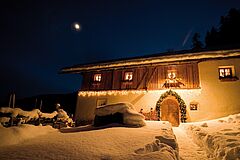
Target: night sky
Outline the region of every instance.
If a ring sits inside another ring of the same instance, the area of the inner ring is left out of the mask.
[[[77,64],[86,63],[104,60],[137,56],[162,52],[169,50],[176,50],[189,49],[191,46],[191,38],[194,32],[200,32],[202,39],[205,37],[206,31],[213,26],[219,26],[220,16],[226,15],[230,8],[240,8],[240,0],[201,0],[197,1],[171,0],[166,1],[154,0],[147,0],[143,1],[139,0],[84,0],[77,0],[73,1],[69,0],[33,0],[29,1],[21,0],[0,0],[0,69],[1,73],[0,80],[0,98],[5,97],[10,93],[15,92],[17,97],[24,97],[42,94],[65,93],[73,92],[79,89],[81,81],[80,75],[69,74],[65,75],[58,74],[61,68]],[[75,22],[81,23],[81,31],[75,31],[71,25]]]

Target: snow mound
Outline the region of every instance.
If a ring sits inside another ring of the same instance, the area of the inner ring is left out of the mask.
[[[128,125],[141,126],[145,126],[145,117],[141,114],[137,112],[132,104],[128,103],[115,103],[117,104],[113,104],[101,106],[95,109],[95,115],[100,117],[117,114],[117,113],[121,113],[123,116],[123,123]]]
[[[135,153],[138,154],[142,155],[151,153],[155,152],[159,152],[162,153],[163,157],[161,158],[165,159],[178,160],[179,158],[179,150],[175,135],[174,136],[173,131],[171,127],[171,124],[168,123],[162,127],[159,131],[160,134],[157,136],[155,136],[155,141],[151,143],[147,144],[142,148],[135,150]],[[163,158],[164,157],[166,158]]]
[[[208,154],[208,156],[215,159],[230,160],[240,159],[240,114],[234,114],[236,115],[231,115],[227,117],[222,118],[215,120],[208,121],[204,123],[192,123],[192,124],[185,127],[195,142],[206,150]]]
[[[55,111],[51,113],[45,113],[41,112],[40,115],[41,118],[47,118],[45,119],[50,118],[51,119],[55,117],[55,115],[56,117],[58,113],[59,112]]]
[[[145,145],[145,147],[143,148],[141,148],[135,151],[136,154],[145,154],[153,152],[157,152],[158,151],[162,153],[162,157],[163,156],[169,157],[165,159],[178,160],[178,158],[179,160],[178,155],[177,151],[176,151],[171,147],[163,143],[162,143],[158,140],[156,140],[156,141],[150,144]]]
[[[13,108],[5,107],[1,107],[0,110],[1,113],[9,113],[12,115],[10,116],[16,118],[18,116],[28,117],[25,121],[27,122],[32,119],[37,119],[39,118],[39,114],[41,113],[39,109],[35,109],[31,111],[25,111],[20,108]]]
[[[69,117],[67,113],[67,112],[62,109],[58,109],[57,114],[57,120],[60,121],[64,122],[73,123],[73,122],[72,118]]]
[[[9,107],[1,107],[0,110],[1,113],[12,113],[14,109]]]
[[[40,118],[50,119],[57,118],[57,121],[65,122],[71,124],[73,124],[73,120],[67,114],[67,112],[62,109],[58,109],[58,110],[51,113],[44,113],[39,110],[40,109],[35,109],[31,111],[25,111],[20,108],[19,108],[1,107],[0,110],[1,113],[6,114],[10,114],[9,117],[17,118],[18,120],[18,124],[24,123],[28,123],[28,122],[33,120],[34,121]],[[7,117],[3,118],[5,119],[0,119],[0,122],[5,123],[7,123],[6,119]]]
[[[146,126],[137,128],[127,127],[109,127],[102,129],[91,130],[94,126],[76,127],[74,132],[68,133],[63,133],[51,128],[37,127],[35,131],[29,131],[26,127],[25,129],[27,133],[35,134],[35,132],[41,132],[42,129],[46,130],[47,134],[23,141],[15,145],[3,147],[0,147],[0,160],[4,159],[13,160],[17,159],[42,160],[64,159],[69,160],[71,159],[76,160],[98,160],[103,159],[108,160],[112,159],[117,160],[177,160],[177,152],[171,147],[155,137],[163,136],[167,139],[171,139],[173,133],[171,130],[171,124],[160,121],[146,121]],[[140,148],[144,148],[148,144],[153,144],[147,148],[154,148],[146,150],[146,152],[137,154],[135,151]],[[80,128],[77,132],[76,128]],[[153,147],[158,147],[157,150]],[[9,138],[5,136],[4,139]],[[0,134],[1,132],[1,126],[0,128]],[[15,127],[19,129],[21,127]],[[85,128],[83,132],[82,128]],[[11,134],[15,136],[17,134]],[[170,135],[165,135],[169,133]]]
[[[11,118],[7,117],[0,117],[0,124],[4,124],[9,122]]]
[[[2,126],[0,126],[0,147],[6,146],[9,145],[14,145],[20,143],[25,140],[33,138],[41,135],[45,135],[50,132],[55,131],[51,126],[40,126],[28,125],[24,124],[18,126],[6,128]]]

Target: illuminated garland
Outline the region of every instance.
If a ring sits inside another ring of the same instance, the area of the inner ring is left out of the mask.
[[[106,91],[79,91],[78,95],[81,96],[85,97],[86,96],[90,97],[91,96],[111,96],[124,95],[128,95],[129,93],[134,94],[145,94],[148,92],[145,90],[110,90]]]
[[[101,96],[125,96],[131,94],[144,94],[153,93],[160,94],[160,95],[166,92],[167,90],[165,89],[163,90],[114,90],[96,91],[80,91],[78,92],[78,96],[84,97]],[[184,89],[185,90],[177,89],[178,93],[183,96],[185,95],[186,97],[193,96],[193,95],[197,96],[201,94],[201,89],[188,90]]]
[[[160,120],[160,110],[162,101],[168,96],[174,96],[177,100],[179,104],[180,108],[181,116],[181,122],[184,122],[182,123],[186,122],[186,105],[185,103],[179,95],[175,92],[171,90],[169,90],[162,94],[156,104],[156,108],[158,120]]]

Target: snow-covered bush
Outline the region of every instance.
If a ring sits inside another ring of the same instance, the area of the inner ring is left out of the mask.
[[[39,109],[35,109],[31,111],[25,111],[20,108],[13,108],[5,107],[1,107],[0,110],[1,113],[10,113],[11,115],[11,117],[16,118],[18,116],[25,117],[27,118],[26,121],[27,122],[32,119],[37,119],[39,118],[39,114],[41,113]]]
[[[58,111],[56,112],[58,112],[57,116],[57,120],[63,121],[64,122],[71,123],[74,121],[68,116],[67,112],[62,109],[58,109]]]
[[[7,126],[7,122],[8,124],[11,118],[7,117],[0,117],[0,124],[5,126],[6,124]]]
[[[112,115],[119,113],[122,114],[123,122],[123,124],[130,125],[139,126],[143,126],[145,125],[144,116],[136,111],[133,105],[129,103],[115,103],[117,104],[113,104],[101,106],[97,108],[96,107],[95,114],[96,116],[94,117],[102,117]]]
[[[44,118],[49,119],[47,118],[51,119],[58,115],[58,113],[59,112],[55,111],[51,113],[44,113],[42,112],[39,114],[41,118]]]
[[[34,124],[45,123],[49,124],[50,123],[54,123],[60,122],[68,124],[66,125],[70,124],[72,127],[73,121],[67,114],[67,112],[62,109],[58,109],[58,110],[51,113],[44,113],[42,112],[38,109],[34,109],[31,111],[25,111],[20,108],[1,107],[0,109],[0,113],[2,113],[6,115],[8,115],[8,117],[1,117],[0,122],[1,123],[4,125],[6,125],[6,123],[10,123],[10,119],[12,118],[13,119],[13,123],[17,125],[27,123]]]

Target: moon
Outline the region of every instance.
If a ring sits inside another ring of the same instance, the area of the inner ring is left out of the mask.
[[[72,24],[72,26],[73,30],[78,31],[82,30],[81,29],[81,25],[78,23],[76,22]]]

